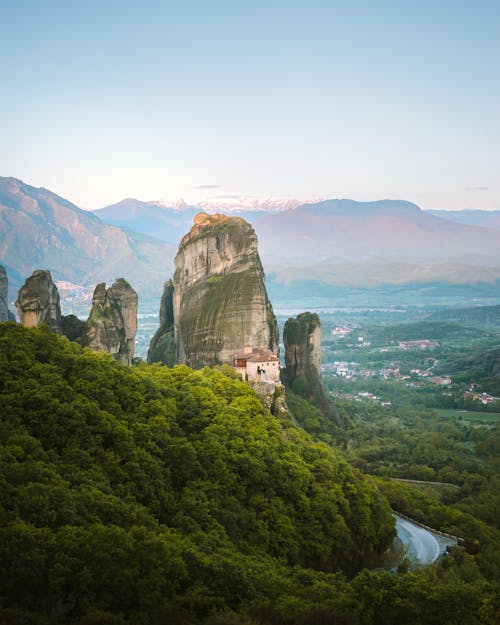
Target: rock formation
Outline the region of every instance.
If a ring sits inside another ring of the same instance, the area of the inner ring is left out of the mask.
[[[172,279],[165,283],[160,305],[160,323],[159,328],[153,337],[150,344],[147,357],[148,363],[159,362],[168,366],[173,366],[176,361],[176,350],[174,338],[173,296],[174,289]]]
[[[104,351],[110,354],[117,360],[125,364],[131,364],[134,354],[137,323],[138,295],[125,279],[119,278],[108,290],[105,283],[101,283],[96,286],[93,296],[92,307],[86,326],[85,332],[81,342],[94,351]]]
[[[278,329],[275,317],[265,289],[263,268],[257,251],[257,239],[254,229],[241,218],[201,213],[195,217],[192,229],[181,241],[175,261],[176,268],[173,281],[173,304],[174,336],[177,362],[196,368],[230,362],[232,355],[244,345],[266,348],[278,353]]]
[[[283,338],[285,349],[285,369],[282,373],[286,386],[298,394],[303,396],[318,407],[326,414],[330,414],[331,410],[328,397],[322,383],[320,370],[321,362],[321,324],[317,313],[304,312],[295,318],[290,318],[286,321],[283,332]]]
[[[8,281],[7,274],[4,267],[0,265],[0,322],[7,321],[13,319],[13,317],[8,308]]]
[[[21,323],[27,327],[37,327],[43,324],[48,325],[56,334],[62,334],[62,328],[60,304],[60,300],[58,290],[51,277],[50,271],[46,270],[36,270],[26,281],[19,291],[17,301],[15,302]]]

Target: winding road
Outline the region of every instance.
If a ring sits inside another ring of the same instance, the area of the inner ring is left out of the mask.
[[[438,541],[432,533],[396,515],[396,527],[398,536],[408,550],[408,554],[411,558],[415,558],[422,564],[429,564],[435,561],[444,550]]]

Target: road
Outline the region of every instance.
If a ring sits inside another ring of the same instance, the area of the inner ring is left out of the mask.
[[[398,536],[404,544],[407,549],[410,559],[416,558],[422,564],[429,564],[435,561],[442,552],[442,548],[432,533],[396,515],[396,527]]]

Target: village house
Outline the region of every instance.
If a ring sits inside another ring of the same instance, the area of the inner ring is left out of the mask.
[[[494,397],[489,394],[484,392],[480,393],[480,392],[467,391],[463,393],[463,398],[475,401],[479,401],[484,405],[488,405],[492,404],[496,401],[499,401],[499,398]]]
[[[338,325],[333,328],[331,332],[332,336],[340,337],[344,337],[349,334],[353,331],[353,328],[352,328],[348,326]]]
[[[413,369],[412,368],[411,373],[416,375],[420,377],[430,377],[433,375],[432,374],[429,370]]]
[[[439,346],[438,342],[425,339],[417,340],[399,341],[399,348],[406,350],[415,349],[432,349]]]
[[[273,383],[280,383],[280,370],[278,357],[271,350],[263,348],[255,348],[250,345],[245,345],[243,349],[233,355],[233,365],[237,372],[241,374],[243,380],[252,381],[259,381]]]
[[[450,385],[452,382],[451,378],[447,377],[435,376],[428,378],[428,382],[432,383],[433,384],[444,386]]]
[[[400,377],[400,372],[399,367],[393,364],[390,365],[390,366],[383,368],[380,370],[380,374],[383,379],[398,378]]]

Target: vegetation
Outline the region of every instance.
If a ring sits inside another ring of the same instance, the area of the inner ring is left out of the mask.
[[[92,353],[44,329],[31,331],[8,322],[0,326],[0,442],[0,622],[7,624],[66,625],[196,625],[431,624],[495,624],[499,612],[493,560],[472,552],[457,551],[438,566],[403,575],[358,571],[369,556],[384,549],[394,536],[390,510],[373,477],[365,478],[328,445],[316,443],[288,419],[278,420],[267,412],[248,386],[237,379],[230,368],[194,371],[183,365],[170,369],[156,365],[126,368],[105,355]],[[449,507],[418,495],[402,484],[379,481],[391,503],[405,496],[410,512],[417,501],[423,513],[444,514]],[[477,521],[469,533],[483,545],[495,538],[486,522]],[[461,532],[471,516],[456,509],[452,520]]]

